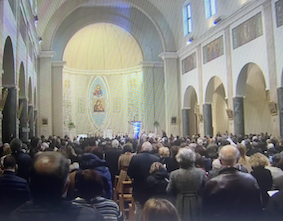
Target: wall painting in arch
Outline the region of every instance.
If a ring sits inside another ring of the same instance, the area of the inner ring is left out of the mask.
[[[92,123],[95,129],[104,129],[105,126],[108,121],[110,113],[110,95],[108,86],[104,79],[105,78],[98,76],[100,77],[95,77],[90,86],[88,94],[88,100],[89,105],[88,112]]]

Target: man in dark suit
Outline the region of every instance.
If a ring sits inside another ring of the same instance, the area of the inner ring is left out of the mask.
[[[234,146],[228,145],[223,147],[220,152],[220,161],[222,165],[219,175],[209,180],[206,184],[203,193],[203,210],[205,214],[205,220],[216,221],[224,221],[228,220],[232,221],[247,220],[259,220],[261,215],[261,207],[262,209],[260,191],[256,179],[250,174],[241,172],[235,166],[240,152]]]
[[[29,201],[31,197],[30,196],[30,192],[28,184],[26,180],[15,175],[16,167],[16,161],[14,157],[10,155],[9,155],[5,157],[3,162],[4,172],[2,176],[0,176],[0,220],[6,220],[12,211],[27,201]]]
[[[147,178],[150,174],[149,172],[151,164],[160,160],[159,157],[158,157],[153,154],[151,154],[152,150],[152,145],[148,142],[144,142],[141,148],[141,153],[138,154],[133,156],[131,161],[129,165],[127,173],[130,178],[134,179],[133,184],[133,192],[134,198],[136,202],[136,216],[139,217],[141,209],[144,203],[146,202],[147,198],[147,186]]]

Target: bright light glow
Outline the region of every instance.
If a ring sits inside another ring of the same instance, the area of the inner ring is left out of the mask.
[[[216,14],[217,13],[217,9],[216,0],[205,0],[205,4],[206,16],[207,19]]]

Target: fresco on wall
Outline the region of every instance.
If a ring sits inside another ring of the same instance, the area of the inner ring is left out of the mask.
[[[275,3],[276,11],[276,15],[277,27],[279,27],[283,25],[283,0],[280,0]]]
[[[88,112],[95,129],[103,129],[108,121],[110,113],[110,96],[109,89],[103,77],[100,76],[95,78],[94,79],[90,85],[89,92],[89,96],[88,101],[89,99],[89,108]]]
[[[204,64],[210,61],[219,57],[224,54],[223,40],[223,36],[221,36],[203,47],[203,62]]]
[[[263,35],[262,20],[261,16],[261,12],[260,12],[246,21],[236,27],[232,30],[233,40],[233,49],[235,49]]]
[[[196,68],[196,52],[194,53],[182,60],[182,74],[184,74]]]

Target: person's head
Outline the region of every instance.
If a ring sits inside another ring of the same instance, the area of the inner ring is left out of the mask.
[[[16,138],[15,138],[11,141],[10,145],[10,149],[11,147],[12,152],[20,151],[22,147],[22,141],[20,139]]]
[[[276,167],[283,169],[283,153],[281,152],[282,153],[278,153],[273,156],[273,166]]]
[[[130,153],[133,152],[133,147],[132,143],[126,143],[123,147],[123,153],[130,152]]]
[[[219,159],[215,159],[214,161],[213,159],[212,165],[212,169],[220,169],[222,167],[221,163]]]
[[[119,146],[119,141],[115,139],[115,140],[112,141],[112,148],[118,148]]]
[[[169,148],[167,147],[160,147],[159,150],[159,155],[161,158],[164,157],[168,157],[170,154]]]
[[[180,148],[179,146],[172,146],[170,149],[171,157],[175,158],[178,153],[178,152]]]
[[[219,158],[222,165],[223,166],[232,167],[237,163],[238,155],[239,157],[239,152],[237,148],[231,145],[227,145],[222,147],[219,154]]]
[[[163,199],[150,199],[148,200],[147,200],[142,211],[141,218],[142,221],[180,221],[180,218],[176,209],[172,203],[167,200]]]
[[[243,144],[237,144],[237,147],[239,151],[241,157],[244,158],[246,157],[246,151],[247,153],[246,146]]]
[[[104,186],[103,183],[102,177],[94,170],[90,169],[86,169],[81,171],[76,174],[76,181],[75,188],[77,191],[77,195],[84,199],[88,201],[95,197],[100,196],[102,195]]]
[[[149,173],[152,174],[156,172],[157,171],[161,170],[165,170],[165,169],[161,163],[159,162],[155,162],[151,165]]]
[[[185,148],[181,148],[176,156],[176,159],[179,164],[181,168],[188,168],[194,165],[196,159],[196,155],[195,154],[191,149]]]
[[[12,151],[9,144],[7,145],[4,144],[3,149],[3,156],[8,155],[12,153]]]
[[[42,152],[35,155],[34,162],[31,172],[31,192],[35,201],[52,201],[57,200],[62,197],[62,196],[66,191],[68,187],[69,175],[69,162],[61,153],[57,152],[51,152]]]
[[[11,155],[7,155],[7,157],[6,155],[3,161],[3,166],[4,170],[14,170],[15,172],[16,168],[16,162],[15,158]]]
[[[147,141],[148,142],[145,142],[142,144],[141,151],[142,152],[146,151],[151,152],[152,150],[152,144],[151,143]]]
[[[269,166],[270,165],[269,160],[266,156],[260,153],[256,153],[254,154],[250,157],[249,162],[252,168],[255,169],[261,167]]]

